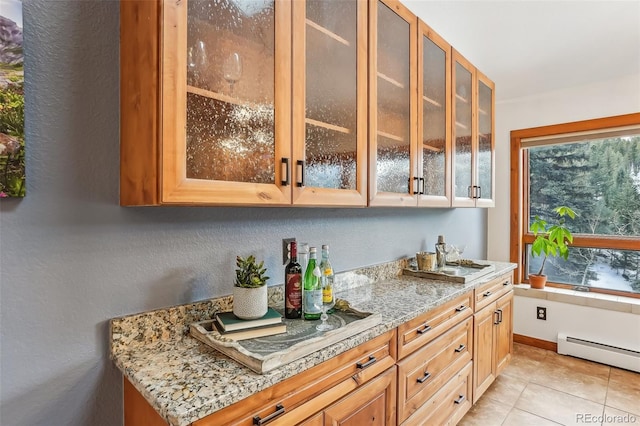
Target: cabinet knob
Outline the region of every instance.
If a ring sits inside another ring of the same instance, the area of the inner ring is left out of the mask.
[[[417,330],[418,335],[419,334],[423,334],[431,330],[431,326],[427,324],[425,324],[423,328]]]
[[[297,160],[298,179],[296,183],[297,188],[298,187],[303,187],[305,184],[305,161],[301,160]]]
[[[282,167],[281,171],[281,175],[286,177],[281,181],[282,186],[288,186],[290,183],[290,174],[289,163],[289,159],[283,157],[281,161],[281,165]]]
[[[276,410],[271,414],[267,416],[263,419],[261,417],[257,415],[253,417],[253,425],[257,425],[259,426],[264,425],[268,423],[281,415],[285,413],[285,409],[283,405],[281,404],[277,404],[275,408]]]
[[[459,395],[459,396],[456,400],[452,401],[456,404],[460,404],[463,403],[466,399],[467,398],[463,395]]]
[[[431,373],[427,372],[425,372],[424,376],[420,378],[417,379],[418,384],[419,383],[423,383],[431,377]]]
[[[376,357],[372,355],[370,355],[369,358],[369,360],[363,363],[360,362],[356,363],[356,367],[359,369],[363,369],[368,367],[373,364],[377,361]]]

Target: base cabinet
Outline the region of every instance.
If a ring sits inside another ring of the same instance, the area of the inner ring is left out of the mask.
[[[194,426],[261,425],[279,426],[302,425],[306,426],[415,425],[455,425],[481,396],[510,361],[513,350],[513,305],[512,274],[506,274],[484,284],[357,347],[193,423]],[[125,426],[158,426],[166,424],[138,391],[125,378],[124,390]]]
[[[358,426],[363,425],[382,426],[386,425],[391,426],[396,425],[396,367],[394,366],[370,382],[324,410],[322,423],[317,423],[326,426]]]
[[[510,360],[513,349],[512,327],[513,319],[513,290],[508,292],[477,312],[474,316],[474,383],[473,402],[475,403],[507,365]]]

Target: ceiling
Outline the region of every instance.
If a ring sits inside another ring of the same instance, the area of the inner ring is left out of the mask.
[[[496,83],[497,102],[529,96],[545,92],[633,75],[640,76],[640,0],[614,1],[541,1],[506,0],[500,1],[479,0],[473,1],[455,1],[403,0],[403,3],[485,74]]]

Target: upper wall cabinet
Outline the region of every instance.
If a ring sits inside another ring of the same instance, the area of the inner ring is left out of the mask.
[[[417,34],[416,30],[417,18],[397,0],[369,0],[369,27],[370,31],[369,62],[369,86],[370,94],[369,133],[369,206],[416,206],[418,193],[417,172],[416,126],[417,112]]]
[[[259,2],[217,1],[138,1],[121,1],[121,205],[191,204],[218,205],[366,205],[366,72],[367,36],[365,0],[348,2],[271,0]]]
[[[449,207],[451,202],[451,48],[449,44],[422,21],[418,19],[418,150],[417,189],[419,193],[418,206],[437,207]]]
[[[195,204],[289,204],[291,199],[286,160],[291,157],[290,132],[290,29],[291,17],[290,2],[277,0],[253,3],[166,0],[162,1],[121,1],[121,205]]]
[[[303,205],[342,205],[365,206],[367,202],[367,6],[366,0],[336,1],[318,0],[292,1],[293,13],[293,155],[295,162],[296,179],[293,188],[293,203]]]
[[[457,207],[493,207],[495,146],[494,141],[494,84],[477,70],[474,66],[461,55],[453,49],[453,59],[452,70],[453,74],[452,105],[453,154],[452,163],[453,199],[452,206]]]

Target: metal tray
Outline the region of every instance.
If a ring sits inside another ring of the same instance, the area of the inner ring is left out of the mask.
[[[455,263],[448,263],[443,270],[430,272],[426,271],[421,271],[411,265],[407,268],[403,268],[403,275],[415,276],[416,277],[460,283],[465,283],[474,280],[491,272],[495,271],[495,265],[483,264],[472,262],[460,266]]]

